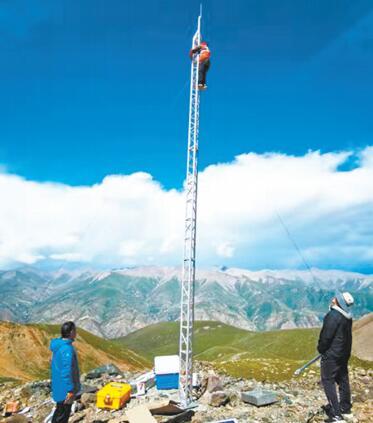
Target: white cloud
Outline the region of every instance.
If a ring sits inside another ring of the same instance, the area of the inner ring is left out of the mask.
[[[199,183],[197,259],[201,265],[221,264],[252,267],[297,267],[303,264],[293,244],[293,239],[300,246],[307,261],[313,266],[354,268],[369,266],[373,255],[373,147],[368,147],[360,152],[340,152],[330,153],[310,152],[300,157],[272,153],[260,155],[252,153],[240,155],[232,162],[209,166],[200,173]],[[43,259],[74,261],[117,266],[132,264],[181,264],[184,221],[184,196],[178,190],[166,190],[148,174],[140,172],[134,174],[107,176],[99,185],[75,187],[52,183],[36,183],[8,173],[3,169],[0,173],[0,267],[6,267],[16,262],[31,264]],[[344,172],[337,170],[353,153],[360,162],[356,168]],[[289,230],[292,239],[288,238],[285,230]]]
[[[221,257],[224,258],[232,258],[234,254],[234,249],[231,244],[227,242],[222,242],[224,243],[220,243],[216,248],[216,254]]]

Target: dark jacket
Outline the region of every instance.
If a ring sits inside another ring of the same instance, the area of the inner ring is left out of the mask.
[[[320,333],[317,349],[324,359],[327,358],[331,358],[340,361],[348,361],[351,354],[352,338],[352,316],[347,313],[343,313],[335,308],[332,308],[326,315],[323,322],[323,326]]]
[[[80,377],[77,357],[75,349],[72,344],[73,340],[58,338],[51,340],[50,349],[52,352],[51,373],[52,395],[54,401],[59,402],[64,401],[68,392],[74,393],[76,394],[80,389]]]

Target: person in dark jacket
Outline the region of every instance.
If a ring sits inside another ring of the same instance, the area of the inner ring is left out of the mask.
[[[348,372],[348,362],[351,354],[352,340],[352,316],[349,311],[354,302],[352,295],[347,292],[342,293],[338,292],[332,300],[330,310],[325,316],[320,334],[317,348],[321,356],[321,379],[328,402],[324,409],[328,415],[327,422],[340,422],[344,421],[342,415],[351,413],[351,397]],[[339,400],[337,394],[336,385],[339,387]]]
[[[68,422],[74,397],[80,389],[80,375],[76,351],[72,344],[77,336],[75,323],[70,321],[64,323],[61,327],[61,338],[53,339],[50,344],[50,350],[52,351],[51,372],[52,398],[57,404],[51,423],[64,423]]]
[[[210,59],[211,53],[209,49],[208,45],[206,41],[202,41],[199,46],[195,47],[196,48],[191,49],[189,55],[192,60],[198,60],[199,64],[198,81],[198,89],[203,90],[207,89],[206,80],[206,75],[210,67]]]

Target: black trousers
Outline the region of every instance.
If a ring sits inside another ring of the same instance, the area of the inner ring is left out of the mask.
[[[324,388],[325,394],[331,407],[332,416],[338,416],[342,413],[348,413],[351,409],[351,397],[348,370],[348,361],[339,361],[329,358],[323,359],[321,361],[321,380]],[[339,396],[339,400],[337,393],[337,386],[338,384]]]
[[[200,85],[205,85],[206,83],[206,76],[208,69],[209,71],[210,64],[210,60],[205,60],[207,61],[201,62],[200,61],[199,66],[198,83]]]
[[[63,402],[58,402],[54,414],[53,413],[52,423],[67,423],[69,419],[71,410],[72,404],[66,404]]]

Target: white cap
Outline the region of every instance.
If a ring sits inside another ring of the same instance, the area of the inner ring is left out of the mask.
[[[345,302],[348,307],[352,306],[354,303],[354,299],[352,295],[348,292],[343,292],[342,295]]]

